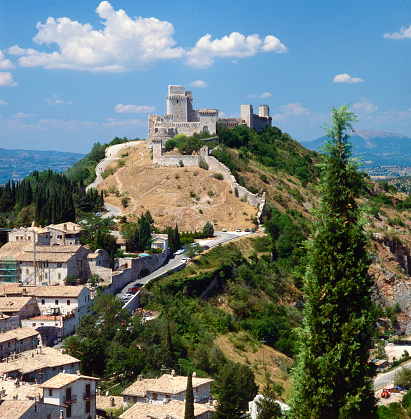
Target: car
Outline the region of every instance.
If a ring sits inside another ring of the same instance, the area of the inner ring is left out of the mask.
[[[227,232],[227,228],[223,228],[222,231],[223,232]]]
[[[249,232],[249,229],[247,228],[243,231],[248,232]]]
[[[102,216],[102,213],[100,212],[98,212],[94,215],[98,216]]]
[[[241,229],[239,228],[237,228],[236,232],[241,232]]]
[[[126,302],[130,300],[132,297],[133,299],[133,295],[131,294],[126,293],[126,295],[125,293],[121,299],[122,302]]]
[[[253,228],[252,227],[250,231],[252,232],[250,233],[255,233],[255,229]]]
[[[181,260],[182,263],[187,263],[188,260],[187,257],[183,257]]]
[[[135,286],[128,288],[127,293],[134,294],[138,292],[141,287],[142,286],[139,286],[135,285]]]
[[[210,247],[208,245],[204,245],[203,248],[204,250],[208,250]]]
[[[179,255],[184,253],[184,249],[180,249],[176,251],[175,254],[175,255]]]

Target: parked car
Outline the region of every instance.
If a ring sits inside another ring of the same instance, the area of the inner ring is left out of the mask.
[[[181,260],[182,263],[187,263],[188,260],[187,257],[183,257]]]
[[[136,292],[141,288],[141,284],[140,286],[135,285],[135,286],[128,288],[128,289],[127,293],[132,294],[138,293]]]
[[[253,228],[252,227],[250,231],[252,232],[250,233],[255,233],[255,229]]]
[[[208,250],[210,247],[208,245],[204,245],[203,248],[204,250]]]
[[[176,251],[175,254],[175,255],[179,255],[184,253],[184,249],[180,249]]]
[[[249,229],[247,228],[243,231],[248,232],[249,232]]]
[[[121,299],[121,300],[123,303],[129,301],[132,297],[133,299],[133,295],[131,294],[126,293]]]
[[[222,231],[223,232],[227,232],[227,228],[223,228]]]
[[[241,232],[241,229],[239,228],[237,228],[236,232]]]

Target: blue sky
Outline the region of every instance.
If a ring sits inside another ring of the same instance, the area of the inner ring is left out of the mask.
[[[238,116],[241,104],[251,103],[257,113],[259,104],[268,104],[274,124],[297,140],[306,141],[320,137],[331,107],[349,102],[359,118],[356,128],[387,131],[411,136],[411,0],[314,1],[304,0],[217,1],[211,0],[148,1],[114,0],[101,2],[88,0],[0,0],[0,147],[9,148],[68,151],[87,153],[96,141],[106,142],[115,137],[145,138],[147,134],[147,118],[150,113],[165,114],[168,84],[184,85],[193,92],[195,108],[218,108],[222,116]]]

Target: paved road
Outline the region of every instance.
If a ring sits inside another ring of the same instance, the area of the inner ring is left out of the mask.
[[[147,283],[151,280],[160,276],[167,272],[168,270],[173,269],[179,265],[183,264],[182,260],[185,255],[175,255],[164,265],[150,274],[143,278],[137,279],[133,281],[123,288],[123,290],[116,295],[120,298],[126,293],[129,288],[133,286],[137,283],[143,284],[143,285]],[[199,240],[198,242],[202,245],[207,244],[211,248],[223,243],[230,241],[242,236],[253,234],[248,232],[215,232],[216,238],[211,240]]]
[[[374,390],[376,390],[385,387],[390,383],[393,382],[394,377],[396,372],[398,369],[398,368],[389,372],[383,373],[378,374],[376,378],[374,380]],[[408,369],[411,369],[411,362],[408,363],[400,367],[399,368],[403,368],[404,367]]]
[[[105,157],[102,161],[98,163],[95,170],[96,174],[96,178],[91,184],[86,187],[86,191],[91,188],[96,188],[97,185],[103,180],[101,176],[108,164],[113,161],[118,159],[116,157],[120,150],[131,147],[140,143],[140,141],[130,141],[130,142],[114,145],[106,148],[105,153]]]

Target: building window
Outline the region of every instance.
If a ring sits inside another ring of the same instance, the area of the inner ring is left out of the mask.
[[[55,300],[55,305],[58,305],[59,304],[59,300]]]
[[[70,300],[67,300],[67,306],[69,306],[71,302]]]
[[[35,327],[36,325],[36,323],[32,323],[32,327]]]
[[[49,389],[49,396],[52,397],[53,395],[53,390],[51,389]]]
[[[61,278],[61,274],[59,272],[58,277],[59,281]]]
[[[90,406],[90,402],[88,399],[86,402],[85,409],[85,413],[90,413],[91,407],[90,409],[91,404]]]
[[[62,263],[60,262],[57,263],[57,268],[61,268],[62,267]]]
[[[69,418],[72,416],[72,412],[71,405],[67,405],[66,410],[66,417]]]
[[[29,269],[27,267],[26,271],[26,275],[30,274],[29,273]]]
[[[45,273],[45,279],[48,279],[48,275],[49,274]]]
[[[153,393],[153,400],[156,401],[157,399],[157,394],[155,393]]]
[[[43,305],[45,305],[45,301],[43,298],[41,301],[42,306]]]

